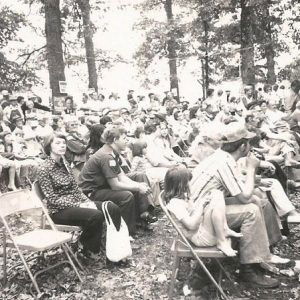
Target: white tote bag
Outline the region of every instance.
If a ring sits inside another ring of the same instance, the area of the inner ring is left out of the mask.
[[[129,233],[128,228],[125,222],[121,216],[121,222],[119,231],[118,232],[112,220],[107,208],[109,201],[105,201],[102,205],[102,210],[104,214],[107,227],[106,236],[106,256],[109,260],[113,262],[117,262],[128,257],[132,256],[132,251],[130,243]]]

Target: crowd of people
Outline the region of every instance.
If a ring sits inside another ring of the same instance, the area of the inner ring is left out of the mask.
[[[168,91],[162,100],[153,93],[136,97],[133,90],[128,91],[127,99],[121,99],[113,92],[108,98],[95,92],[84,96],[80,105],[75,103],[71,95],[66,97],[63,110],[58,113],[41,103],[41,98],[31,93],[31,86],[26,86],[20,95],[3,90],[0,105],[0,165],[2,192],[28,187],[33,180],[37,180],[45,197],[50,214],[55,223],[82,226],[83,230],[79,240],[83,254],[95,260],[101,247],[101,232],[104,220],[101,203],[110,200],[109,211],[118,230],[123,217],[133,238],[139,226],[143,230],[151,230],[151,223],[157,221],[156,209],[160,192],[164,189],[164,199],[187,238],[196,246],[216,246],[228,256],[239,256],[240,266],[240,279],[260,287],[277,287],[279,283],[277,279],[264,276],[260,262],[285,263],[289,260],[272,254],[272,247],[289,234],[288,222],[300,222],[300,216],[289,198],[288,190],[300,188],[297,178],[288,178],[287,170],[300,168],[299,154],[300,138],[300,81],[294,80],[290,86],[266,84],[257,90],[251,85],[245,87],[242,95],[235,95],[229,90],[208,89],[206,99],[199,99],[194,104],[179,99]],[[239,249],[233,249],[227,237],[238,239]]]

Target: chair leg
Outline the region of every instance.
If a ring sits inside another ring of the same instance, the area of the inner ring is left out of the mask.
[[[7,283],[7,255],[6,234],[5,229],[1,232],[3,232],[3,284],[6,285]]]
[[[218,259],[215,259],[215,260],[218,265],[220,269],[221,270],[222,270],[227,279],[233,284],[234,284],[234,281],[229,274],[225,269],[221,263]]]
[[[75,254],[74,253],[71,249],[69,245],[66,244],[66,247],[69,252],[75,261],[82,271],[84,271],[84,269],[82,265],[79,261]]]
[[[169,290],[169,294],[168,295],[169,299],[172,299],[173,297],[173,293],[177,276],[178,269],[180,261],[180,257],[179,257],[177,252],[175,252],[173,260],[173,265],[172,270],[171,281]]]
[[[37,282],[35,278],[30,270],[29,266],[28,266],[27,262],[24,257],[22,253],[19,248],[15,245],[16,250],[17,250],[21,260],[22,260],[22,261],[29,276],[39,296],[41,293],[41,292],[38,286]]]
[[[65,244],[63,246],[62,244],[62,249],[63,249],[71,265],[77,276],[80,281],[80,282],[84,282],[83,281],[77,269],[68,252],[68,250]]]
[[[222,270],[220,267],[218,277],[218,283],[221,288],[222,278]],[[218,289],[216,291],[216,299],[221,299],[220,297],[220,293]]]

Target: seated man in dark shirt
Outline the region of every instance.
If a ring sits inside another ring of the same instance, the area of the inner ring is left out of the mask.
[[[130,233],[134,233],[137,217],[141,220],[149,220],[149,209],[151,209],[151,190],[147,182],[138,182],[131,179],[126,175],[122,169],[122,158],[119,154],[126,149],[127,139],[125,128],[116,128],[106,129],[103,134],[104,146],[89,158],[85,164],[79,176],[79,185],[85,193],[94,201],[103,201],[110,200],[119,206],[123,217],[128,226]]]

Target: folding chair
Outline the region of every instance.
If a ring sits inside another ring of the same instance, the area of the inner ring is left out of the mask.
[[[175,238],[171,247],[171,251],[173,255],[173,266],[172,271],[171,280],[168,297],[172,299],[174,287],[181,258],[184,257],[194,257],[207,275],[210,280],[221,294],[225,300],[229,300],[229,297],[225,293],[220,284],[222,279],[221,272],[223,271],[227,278],[233,283],[233,281],[228,274],[218,259],[222,258],[226,258],[225,254],[221,251],[215,247],[198,247],[192,246],[190,242],[186,238],[177,224],[175,220],[170,213],[167,208],[165,202],[163,198],[164,196],[162,191],[159,196],[159,201],[160,205],[168,219],[178,233],[178,237]],[[220,269],[219,283],[216,281],[201,259],[201,257],[208,258],[214,258]]]
[[[80,226],[66,225],[59,224],[55,224],[56,229],[60,231],[70,232],[74,237],[74,234],[79,232],[82,230]],[[38,182],[39,181],[35,181],[32,185],[32,189],[33,193],[44,203],[45,206],[44,199],[45,198]],[[46,228],[50,224],[46,224],[46,217],[44,214],[41,221],[41,226],[42,228]]]
[[[82,279],[73,261],[70,256],[75,257],[67,243],[71,241],[72,237],[70,233],[58,231],[55,226],[43,204],[39,198],[34,195],[30,190],[19,190],[0,195],[0,221],[4,224],[3,237],[3,265],[4,283],[7,283],[7,255],[6,248],[11,247],[16,249],[21,260],[38,294],[40,294],[40,290],[36,279],[38,275],[65,263],[70,264],[81,283]],[[15,235],[12,230],[9,217],[15,214],[25,212],[32,209],[39,209],[46,217],[47,221],[50,225],[50,229],[35,229],[22,234]],[[28,259],[26,260],[22,251],[25,250],[34,253],[46,251],[56,247],[61,247],[67,258],[67,260],[63,260],[45,268],[33,274],[29,267],[28,262],[35,258]],[[6,236],[6,235],[8,235],[8,241]]]

